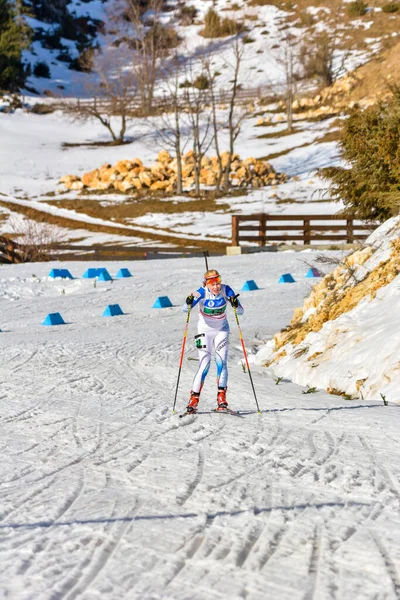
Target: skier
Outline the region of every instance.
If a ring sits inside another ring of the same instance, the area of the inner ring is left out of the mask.
[[[210,366],[212,347],[214,347],[217,370],[217,379],[218,391],[217,398],[218,410],[225,410],[228,406],[226,396],[228,373],[227,365],[229,342],[229,326],[226,314],[227,301],[236,309],[238,315],[243,314],[244,310],[231,287],[221,283],[221,277],[217,270],[208,270],[204,276],[203,286],[194,293],[190,293],[182,310],[187,313],[189,306],[193,308],[199,303],[198,333],[195,337],[195,343],[198,350],[199,364],[198,370],[195,376],[190,394],[190,400],[187,406],[187,412],[196,412],[201,391]]]

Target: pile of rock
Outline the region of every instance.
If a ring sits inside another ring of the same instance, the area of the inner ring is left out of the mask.
[[[349,74],[338,80],[333,85],[323,89],[317,94],[313,96],[302,97],[293,101],[292,106],[293,112],[293,120],[297,121],[337,115],[341,114],[358,106],[364,108],[373,103],[373,100],[368,98],[356,101],[350,99],[350,94],[357,82],[357,77],[353,74]],[[273,123],[286,121],[286,115],[282,113],[271,115],[267,114],[257,119],[257,125],[261,126]],[[286,103],[281,100],[278,104],[280,109],[286,110]]]
[[[177,172],[177,159],[172,157],[167,151],[161,151],[158,155],[157,161],[150,167],[144,166],[141,160],[137,158],[130,160],[120,160],[114,165],[106,164],[99,168],[85,174],[81,177],[74,175],[65,175],[59,181],[69,190],[81,190],[85,188],[95,190],[115,190],[122,192],[145,189],[173,192],[176,188]],[[277,173],[269,163],[253,158],[242,159],[235,153],[231,164],[230,177],[232,185],[236,187],[252,187],[256,188],[285,182],[289,178],[285,174]],[[220,171],[217,157],[210,157],[204,156],[201,162],[200,179],[200,184],[212,187],[216,185]],[[182,168],[183,188],[187,190],[192,188],[195,182],[195,163],[192,150],[182,157]],[[223,168],[228,164],[229,154],[225,152],[221,154]]]

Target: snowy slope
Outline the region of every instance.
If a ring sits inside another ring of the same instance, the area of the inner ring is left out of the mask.
[[[110,222],[48,203],[58,199],[82,197],[76,192],[66,194],[59,182],[61,176],[69,173],[81,175],[106,163],[115,164],[118,160],[138,157],[147,165],[153,164],[162,148],[154,142],[154,128],[158,124],[134,118],[127,131],[133,142],[119,147],[85,146],[85,142],[92,143],[107,140],[106,131],[97,122],[75,123],[60,112],[48,115],[36,115],[19,110],[12,114],[0,114],[0,199],[12,205],[26,206],[78,222],[80,234],[88,222],[110,226]],[[145,244],[139,230],[161,232],[160,243],[167,244],[172,231],[185,239],[206,239],[208,235],[229,244],[231,235],[231,213],[248,214],[263,212],[278,214],[331,214],[343,208],[341,203],[332,203],[327,195],[320,190],[327,186],[315,173],[315,168],[338,163],[338,151],[336,142],[317,142],[333,125],[331,119],[321,122],[303,122],[301,131],[281,137],[282,125],[276,124],[266,127],[256,127],[257,117],[245,119],[235,147],[242,158],[257,157],[286,152],[269,162],[279,171],[287,173],[291,178],[287,183],[250,191],[246,194],[221,198],[218,202],[223,207],[213,212],[193,211],[187,198],[187,212],[154,213],[150,211],[144,215],[121,223],[121,227],[134,229],[137,236],[131,243]],[[125,201],[126,195],[109,194],[100,196],[94,192],[83,198],[118,204]],[[67,232],[67,239],[77,237],[75,230]],[[275,133],[277,138],[266,139],[259,136]],[[0,226],[2,232],[10,231],[5,221]],[[93,241],[93,234],[88,231],[85,237]],[[226,147],[226,140],[222,140],[222,147]]]
[[[400,384],[400,312],[400,277],[399,273],[400,219],[396,217],[385,222],[366,240],[365,247],[357,251],[336,267],[335,271],[325,279],[305,302],[302,311],[298,310],[293,322],[293,328],[270,341],[259,353],[256,359],[258,364],[270,364],[276,375],[288,377],[299,384],[324,388],[355,398],[384,399],[400,404],[399,388]]]
[[[276,599],[395,600],[398,592],[400,555],[399,408],[381,401],[349,402],[322,392],[304,395],[304,389],[283,379],[277,386],[264,367],[251,367],[262,414],[257,415],[248,376],[240,366],[241,351],[236,327],[230,314],[231,328],[229,403],[244,412],[243,418],[208,413],[215,403],[214,367],[208,376],[201,404],[202,414],[181,420],[171,412],[185,317],[179,307],[189,290],[200,284],[205,261],[195,258],[107,265],[113,275],[120,266],[129,266],[134,277],[110,284],[78,278],[90,264],[65,264],[77,278],[72,281],[48,280],[49,263],[0,267],[0,344],[2,359],[0,366],[0,446],[2,454],[0,465],[0,597],[27,600],[83,599],[174,600]],[[241,323],[248,352],[285,325],[311,286],[303,276],[316,255],[312,253],[283,253],[209,259],[237,292],[246,279],[254,278],[262,290],[241,295],[245,311]],[[177,409],[184,408],[197,362],[184,360]],[[48,312],[60,311],[68,325],[48,328],[39,325]],[[118,302],[127,315],[113,318],[100,317],[106,305]],[[150,308],[157,295],[169,295],[175,307],[158,311]],[[291,271],[298,282],[287,287],[276,283],[281,273]],[[186,357],[196,357],[192,341],[196,316],[192,316]]]

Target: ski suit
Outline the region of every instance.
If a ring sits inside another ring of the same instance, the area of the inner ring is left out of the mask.
[[[222,283],[221,290],[217,295],[213,295],[207,287],[201,287],[194,294],[194,299],[192,307],[199,305],[198,333],[195,337],[196,346],[198,350],[199,366],[193,382],[192,391],[199,394],[204,384],[205,378],[210,368],[212,347],[215,351],[215,358],[217,370],[217,383],[219,388],[227,388],[228,372],[227,364],[229,344],[229,325],[226,314],[227,302],[227,298],[235,296],[234,292],[231,287]],[[243,314],[244,310],[240,303],[236,310],[238,315]],[[182,309],[185,312],[189,311],[186,303]]]

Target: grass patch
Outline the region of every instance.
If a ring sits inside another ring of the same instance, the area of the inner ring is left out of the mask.
[[[257,139],[268,139],[285,137],[293,134],[298,133],[303,131],[303,129],[294,127],[291,132],[287,129],[283,130],[280,132],[273,132],[264,134],[257,136]]]
[[[305,143],[301,145],[286,149],[279,152],[269,154],[258,159],[259,160],[270,162],[272,160],[279,157],[284,156],[295,150],[303,148],[308,147],[314,144],[314,140],[312,143]]]
[[[126,145],[132,143],[132,140],[126,140],[123,142],[116,142],[112,141],[103,141],[85,142],[73,143],[63,142],[60,146],[64,149],[79,147],[94,147],[92,148],[101,147],[106,147],[120,145]]]
[[[218,198],[215,194],[205,195],[200,198],[193,198],[186,200],[176,200],[172,195],[170,201],[166,201],[165,195],[150,195],[147,190],[146,194],[131,196],[120,202],[104,205],[98,200],[86,198],[50,200],[47,204],[76,211],[78,213],[105,220],[113,219],[117,223],[125,224],[133,219],[144,216],[149,213],[158,214],[171,214],[193,212],[214,212],[217,210],[222,210],[229,211],[230,205],[223,203],[216,203]]]

